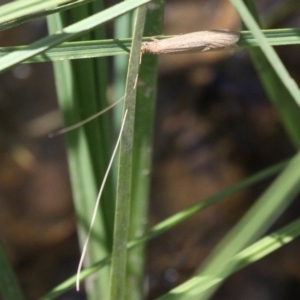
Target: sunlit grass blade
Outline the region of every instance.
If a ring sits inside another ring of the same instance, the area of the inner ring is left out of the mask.
[[[272,64],[276,62],[269,62],[263,51],[259,48],[249,48],[248,50],[250,54],[255,67],[268,95],[270,99],[273,103],[276,108],[285,129],[296,148],[300,148],[300,136],[298,128],[300,128],[300,111],[299,107],[295,101],[291,94],[286,87],[275,71],[275,66]],[[258,24],[260,23],[258,14],[254,4],[251,0],[244,1],[245,2]]]
[[[117,56],[113,60],[113,64],[114,84],[113,82],[114,90],[114,98],[118,99],[124,95],[126,84],[126,78],[128,67],[128,59],[127,55],[114,55],[117,51],[116,52],[112,49],[109,50],[110,46],[105,45],[109,47],[105,50],[108,50],[107,55]],[[131,13],[128,13],[118,18],[115,23],[114,30],[114,40],[110,40],[117,43],[120,41],[119,47],[122,47],[120,54],[123,54],[123,50],[127,51],[128,56],[130,52],[131,42],[131,38],[129,43],[126,48],[123,42],[122,42],[124,38],[127,38],[132,36],[133,27],[135,16],[136,11],[132,11]],[[120,128],[122,117],[122,107],[120,106],[114,110],[114,123],[116,128]]]
[[[195,205],[172,216],[157,224],[141,237],[136,238],[127,244],[127,249],[129,250],[145,243],[151,239],[162,234],[171,228],[175,227],[199,212],[224,199],[243,189],[248,188],[253,185],[276,174],[286,166],[288,162],[281,162],[254,175],[232,186],[209,198],[204,200]],[[75,286],[76,278],[77,277],[73,276],[55,288],[39,300],[53,299]],[[96,272],[110,262],[110,255],[92,266],[83,270],[80,277],[83,280]]]
[[[286,245],[291,242],[300,235],[300,219],[299,219],[289,224],[278,231],[274,232],[248,247],[240,252],[228,261],[235,266],[228,274],[228,276],[251,264],[263,258]],[[200,299],[204,299],[199,294],[199,290],[205,291],[210,289],[222,282],[223,278],[216,278],[214,281],[210,280],[206,280],[206,278],[202,278],[201,275],[197,275],[188,281],[192,287],[188,294],[184,295],[184,299],[190,300],[193,299],[197,300]],[[175,293],[175,296],[172,292],[168,294],[159,298],[161,300],[170,300],[179,299]],[[180,286],[176,289],[179,290]],[[187,283],[183,284],[186,285]]]
[[[230,0],[235,7],[247,28],[252,31],[253,34],[259,43],[259,45],[266,58],[273,67],[279,79],[280,79],[287,90],[291,95],[300,107],[300,92],[298,87],[293,79],[292,79],[276,53],[260,29],[253,16],[252,16],[244,2],[241,0]]]
[[[127,55],[119,56],[115,57],[112,61],[112,70],[113,78],[111,83],[113,88],[111,95],[112,99],[115,101],[120,98],[125,98],[125,94],[126,80],[128,68],[128,56],[130,52],[130,47],[128,49]],[[124,38],[132,37],[134,23],[136,14],[136,9],[117,18],[114,23],[113,32],[113,37],[117,42],[120,38]],[[113,125],[116,132],[120,132],[121,125],[123,118],[123,105],[118,105],[113,111],[112,115]],[[114,174],[115,184],[117,180],[118,175],[118,162],[119,156],[117,156],[114,162],[112,173]],[[113,212],[112,222],[114,223],[115,212]],[[111,240],[113,240],[113,231],[111,235]],[[131,46],[132,39],[130,38],[130,46]],[[117,199],[114,197],[114,201]]]
[[[111,253],[114,225],[115,195],[116,195],[116,182],[117,172],[113,168],[107,181],[105,189],[103,193],[103,198],[101,201],[101,210],[103,219],[105,223],[107,235],[107,247]],[[95,89],[97,97],[97,104],[96,106],[97,112],[107,107],[108,103],[111,103],[108,98],[109,80],[109,67],[106,58],[99,58],[94,60],[95,82]],[[101,151],[107,162],[109,161],[115,141],[116,128],[112,124],[112,120],[113,110],[110,114],[105,114],[100,118],[98,118],[99,122],[99,126],[101,129],[101,138],[100,142]],[[91,33],[92,39],[104,39],[106,35],[105,28],[103,27],[99,27]],[[91,3],[91,5],[94,11],[103,11],[104,1],[96,1]],[[94,158],[98,164],[100,171],[103,173],[106,168],[106,163],[105,166],[99,162],[97,150],[93,153],[97,156]],[[106,276],[105,282],[108,291],[108,284],[109,276]],[[94,137],[90,141],[93,145],[94,141]],[[86,61],[82,61],[83,66]],[[99,185],[100,187],[100,180]]]
[[[300,219],[299,219],[285,226],[281,229],[268,235],[244,250],[239,253],[235,256],[233,258],[234,263],[236,267],[234,271],[237,271],[246,266],[257,261],[262,258],[282,247],[292,241],[300,235]]]
[[[89,146],[87,133],[85,127],[80,128],[67,134],[68,156],[69,168],[73,194],[74,204],[78,220],[78,235],[80,241],[84,241],[94,206],[94,202],[97,196],[98,185],[95,176]],[[56,87],[61,108],[64,116],[65,124],[75,124],[81,120],[81,113],[78,98],[80,94],[78,90],[78,85],[75,79],[71,62],[66,61],[62,62],[56,62],[54,65]],[[108,254],[105,241],[106,237],[104,231],[105,226],[101,222],[100,218],[98,218],[95,225],[95,229],[93,233],[91,245],[88,249],[88,255],[86,259],[87,264],[93,263],[97,258],[99,259]],[[60,23],[60,18],[56,15],[49,17],[49,30],[56,30]],[[106,291],[99,286],[99,292]],[[97,251],[95,248],[95,243],[97,246]],[[98,231],[99,227],[103,229]]]
[[[91,221],[98,190],[103,179],[111,152],[111,142],[113,139],[113,128],[111,128],[109,115],[107,114],[89,123],[79,129],[80,136],[84,137],[83,140],[76,140],[77,135],[72,132],[68,135],[68,148],[73,191],[76,211],[78,219],[79,236],[82,246],[86,238],[88,227]],[[107,87],[107,70],[105,61],[99,59],[73,62],[70,66],[72,73],[70,79],[74,84],[68,94],[74,93],[73,98],[66,101],[61,102],[65,117],[66,123],[70,124],[70,116],[74,115],[79,117],[80,120],[92,115],[107,106],[107,99],[106,95]],[[111,248],[113,217],[111,211],[113,211],[115,190],[109,176],[101,198],[101,210],[97,210],[89,242],[86,253],[85,265],[90,265],[102,258],[107,256]],[[98,273],[96,277],[86,282],[86,289],[89,299],[108,298],[108,286],[109,270],[108,266]],[[97,4],[91,3],[89,8],[83,6],[78,9],[71,11],[67,16],[74,21],[87,17],[90,13],[103,10],[98,0]],[[104,30],[101,28],[84,36],[85,39],[104,38]],[[57,80],[57,86],[64,90],[69,87],[62,81]],[[63,76],[65,69],[59,70],[55,73],[59,76]],[[68,106],[68,101],[73,102],[73,107]],[[69,74],[64,74],[67,79]]]
[[[90,224],[92,219],[93,211],[82,206],[82,201],[90,208],[94,211],[97,196],[102,182],[106,176],[105,174],[112,151],[112,144],[114,131],[111,125],[110,118],[110,114],[105,114],[84,126],[88,144],[89,156],[91,163],[93,180],[96,185],[95,190],[95,196],[83,199],[74,199],[81,202],[81,203],[76,203],[76,207],[81,207],[77,212],[78,216],[85,215],[77,220],[84,227]],[[72,69],[76,84],[78,101],[77,106],[83,120],[101,110],[108,105],[107,94],[108,70],[105,59],[92,59],[88,60],[79,60],[72,62]],[[100,209],[96,211],[95,221],[93,225],[91,238],[89,242],[85,265],[90,265],[96,261],[108,255],[111,251],[111,244],[113,228],[113,217],[114,205],[115,187],[112,183],[111,177],[109,174],[101,196]],[[108,266],[100,271],[95,278],[90,278],[85,283],[87,295],[89,299],[108,299],[108,291],[109,268]],[[69,15],[75,21],[86,18],[92,13],[99,11],[103,11],[103,3],[97,1],[92,3],[88,6],[81,7],[71,11]],[[102,27],[83,35],[81,39],[86,40],[104,38],[105,36],[104,28]],[[81,240],[81,246],[85,243]]]
[[[52,8],[60,4],[67,3],[65,2],[70,2],[70,0],[42,0],[44,1],[38,0],[28,0],[24,1],[16,1],[0,6],[0,24],[4,23],[8,21],[16,19],[20,17],[24,16],[40,11],[40,10]]]
[[[58,12],[62,12],[76,7],[82,5],[86,4],[94,0],[78,0],[76,1],[58,6],[58,7],[46,9],[40,12],[32,13],[28,15],[22,16],[16,19],[10,20],[6,22],[0,24],[0,31],[6,30],[8,29],[22,24],[33,20],[39,18]]]
[[[287,244],[291,242],[300,235],[300,221],[299,219],[285,226],[281,229],[272,233],[253,244],[240,252],[231,259],[234,263],[235,267],[229,275],[247,266],[252,263],[257,261],[263,258]],[[70,287],[74,285],[75,281],[74,277],[72,277],[58,287],[55,288],[52,292],[38,300],[49,300],[54,299],[60,295],[64,292],[70,289]],[[86,277],[92,274],[98,270],[102,266],[110,262],[108,257],[107,259],[103,260],[91,268],[84,270],[82,276]],[[166,295],[159,299],[176,299],[175,297]],[[216,280],[215,283],[211,283],[208,287],[218,283]],[[195,280],[201,280],[201,278],[194,277]]]
[[[145,235],[139,238],[133,240],[129,242],[128,246],[129,248],[134,247],[138,244],[145,242],[157,236],[162,234],[168,230],[178,225],[187,220],[196,214],[223,200],[233,195],[239,191],[243,190],[252,186],[257,183],[274,175],[283,169],[287,164],[287,162],[282,162],[275,165],[249,177],[246,179],[230,187],[225,189],[218,193],[186,209],[179,212],[155,225],[151,229],[147,231]]]
[[[27,46],[22,50],[17,52],[13,52],[1,58],[0,59],[0,73],[23,61],[40,53],[44,52],[54,46],[61,43],[77,37],[84,34],[98,26],[141,5],[146,3],[151,0],[128,0],[121,3],[115,5],[107,9],[89,17],[82,20],[76,23],[66,27],[59,32],[50,36],[44,38]]]
[[[191,280],[174,289],[161,299],[163,299],[186,299],[208,299],[222,282],[229,276],[236,266],[232,260],[231,262],[232,257],[242,250],[267,230],[270,226],[291,202],[300,190],[300,152],[295,155],[284,170],[249,210],[246,214],[230,232],[219,244],[213,252],[209,256],[203,266]]]

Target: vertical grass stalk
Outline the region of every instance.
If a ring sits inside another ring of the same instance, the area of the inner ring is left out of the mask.
[[[131,207],[131,213],[129,235],[129,240],[133,240],[143,235],[147,228],[150,180],[152,157],[152,143],[154,123],[158,66],[159,57],[156,55],[143,55],[139,73],[136,108],[135,123],[135,128],[133,152],[132,196]],[[127,269],[126,299],[131,300],[139,300],[145,297],[145,266],[146,256],[145,249],[146,245],[141,245],[128,252]],[[146,22],[144,32],[144,36],[155,36],[161,34],[163,21],[164,5],[164,1],[159,0],[155,0],[147,11]]]
[[[101,135],[96,121],[73,132],[68,133],[67,138],[69,167],[75,208],[78,219],[78,232],[81,245],[85,241],[97,194],[99,183],[102,177],[96,169],[94,161],[105,160],[104,155],[96,153],[97,149],[101,149],[99,139]],[[62,108],[66,126],[77,123],[88,115],[91,115],[99,110],[95,104],[96,98],[94,78],[92,75],[93,70],[88,70],[86,67],[82,72],[87,72],[84,79],[77,73],[80,73],[80,67],[77,63],[75,67],[70,61],[54,62],[54,68],[57,92],[61,108]],[[100,215],[96,220],[91,240],[88,249],[85,264],[89,265],[109,254],[104,222]],[[108,268],[105,268],[92,279],[88,281],[88,286],[87,291],[89,299],[98,299],[101,297],[107,297],[107,288]],[[48,18],[49,30],[53,32],[64,26],[61,17],[57,14]],[[91,62],[86,62],[88,68]]]
[[[132,47],[129,59],[129,63],[124,103],[123,114],[128,110],[127,120],[125,124],[120,146],[116,204],[115,220],[113,246],[110,280],[110,300],[124,299],[126,276],[127,251],[126,246],[128,238],[128,234],[130,221],[130,214],[132,174],[132,156],[134,132],[136,92],[136,82],[138,74],[140,58],[140,52],[144,26],[146,15],[146,6],[140,6],[137,11],[136,20],[134,28]]]

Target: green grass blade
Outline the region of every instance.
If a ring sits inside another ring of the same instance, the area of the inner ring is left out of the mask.
[[[84,244],[95,203],[97,196],[97,191],[103,178],[111,152],[111,138],[112,131],[110,125],[109,115],[107,114],[82,127],[79,132],[84,138],[80,144],[81,140],[77,141],[73,133],[68,136],[68,149],[73,191],[76,211],[78,218],[79,225],[78,225],[81,244]],[[71,74],[64,73],[64,69],[57,69],[56,76],[62,76],[72,81],[72,87],[69,91],[69,94],[73,93],[73,97],[61,102],[67,125],[70,125],[70,116],[74,115],[81,120],[97,112],[107,105],[106,92],[107,89],[106,64],[104,60],[97,60],[77,61],[69,66]],[[107,256],[111,248],[111,242],[108,236],[113,232],[112,228],[113,220],[111,211],[113,211],[114,188],[113,188],[109,179],[102,196],[101,203],[101,209],[98,213],[96,221],[93,226],[91,239],[89,243],[86,258],[86,264],[89,265],[102,258]],[[108,298],[108,289],[109,267],[101,271],[96,277],[86,282],[87,286],[86,290],[89,299]],[[91,11],[103,10],[98,0],[97,5],[94,2],[88,11],[86,6],[79,9],[73,10],[68,16],[75,20],[85,18]],[[90,39],[95,37],[100,38],[104,36],[104,29],[99,29],[84,37]],[[57,87],[64,90],[69,86],[62,80],[57,80]],[[67,107],[68,101],[74,103]]]
[[[293,240],[300,235],[300,220],[298,219],[279,230],[263,238],[257,242],[245,249],[240,252],[236,255],[230,260],[236,266],[229,274],[229,275],[247,266],[251,263],[255,262],[262,258],[279,249]],[[75,283],[75,277],[72,277],[57,287],[49,294],[39,299],[40,300],[50,300],[55,298],[71,288]],[[82,277],[86,278],[95,272],[104,265],[108,264],[110,260],[107,258],[87,269],[82,272]],[[203,283],[204,279],[198,276],[192,279],[190,283]],[[218,280],[209,283],[207,286],[202,286],[203,290],[212,287],[220,282]],[[159,299],[169,299],[177,299],[176,296],[171,296],[167,294]],[[193,299],[199,299],[199,296],[195,296],[197,297]],[[189,299],[188,297],[183,299]]]
[[[285,226],[281,229],[268,235],[244,250],[239,253],[233,257],[234,265],[236,265],[235,272],[258,260],[279,249],[293,240],[300,235],[300,219],[297,220]]]
[[[101,159],[99,160],[98,148],[94,150],[95,167],[97,164],[99,169],[97,172],[101,176],[98,176],[99,184],[101,183],[113,150],[113,145],[115,142],[115,129],[112,125],[112,119],[113,111],[109,111],[112,113],[106,113],[100,118],[98,120],[100,130],[100,144],[103,161],[107,161],[104,166]],[[101,203],[101,210],[104,221],[107,234],[107,245],[110,252],[111,252],[112,246],[115,204],[116,186],[116,180],[117,174],[116,170],[112,170],[106,182],[106,186],[103,192]],[[97,96],[97,104],[95,107],[96,111],[92,113],[96,113],[106,108],[110,103],[107,98],[109,75],[109,70],[106,58],[99,58],[94,60],[94,68],[95,92]],[[95,39],[104,38],[106,33],[104,27],[99,27],[92,32],[92,38]],[[95,11],[99,11],[103,10],[103,5],[102,1],[92,2],[91,5]],[[90,143],[94,145],[94,139],[97,137],[92,137]],[[83,66],[86,61],[82,61]],[[107,284],[108,277],[107,276],[106,282]]]
[[[232,262],[234,262],[235,268],[230,274],[236,272],[252,263],[257,261],[263,258],[291,242],[300,235],[300,220],[298,219],[279,230],[263,238],[257,242],[240,252],[231,259]],[[68,286],[74,284],[74,278],[71,278],[63,284],[59,287],[62,289],[68,290]],[[49,300],[53,299],[62,294],[58,289],[56,295],[53,291],[53,294],[39,299],[41,300]],[[166,296],[161,297],[160,299],[177,299],[172,296]],[[219,282],[215,281],[214,283],[209,283],[211,284],[202,288],[208,288]],[[102,265],[108,263],[107,259],[106,261],[102,261]],[[198,280],[201,281],[201,278],[195,277],[194,280]],[[85,276],[88,274],[84,274]],[[95,272],[95,270],[92,271]]]
[[[84,127],[72,132],[67,135],[68,153],[68,158],[75,209],[79,220],[78,225],[79,240],[84,241],[86,236],[91,215],[94,207],[93,203],[96,199],[98,186],[94,176],[93,163],[91,159],[88,141],[88,137],[85,128]],[[75,80],[73,69],[70,62],[67,61],[63,62],[56,62],[54,66],[56,85],[59,100],[64,116],[65,124],[75,124],[81,120],[78,98],[80,94],[77,88],[78,86]],[[95,250],[95,247],[88,247],[86,259],[86,263],[90,264],[95,261],[94,259],[102,257],[101,254],[105,256],[108,252],[105,246],[105,235],[100,231],[94,230],[90,244],[97,244],[99,249]],[[56,15],[49,17],[49,30],[55,30],[55,23],[59,24],[59,18]],[[103,224],[99,224],[100,219],[96,219],[95,228],[104,228]]]
[[[300,148],[300,136],[298,128],[300,128],[300,111],[299,107],[284,84],[275,71],[275,66],[269,62],[267,58],[261,49],[257,48],[249,48],[248,50],[251,56],[253,62],[260,78],[263,84],[270,99],[276,107],[277,111],[281,118],[283,124],[291,140],[297,148]],[[250,9],[252,14],[259,24],[259,18],[256,11],[254,4],[251,0],[244,1]]]
[[[6,252],[3,245],[1,239],[0,242],[0,293],[3,297],[3,299],[8,299],[21,300],[25,299],[25,298],[20,287],[16,278],[10,262],[6,254]]]
[[[242,19],[244,23],[252,32],[255,37],[259,43],[259,45],[266,58],[273,67],[279,79],[280,79],[287,90],[294,99],[300,107],[300,92],[298,87],[293,79],[292,79],[276,53],[270,45],[264,35],[261,31],[253,16],[252,16],[244,2],[240,0],[230,0],[235,7]]]
[[[277,29],[261,30],[270,45],[275,46],[289,45],[293,45],[300,44],[300,29],[298,28],[286,28],[282,29]],[[241,34],[240,39],[237,44],[241,47],[259,47],[259,42],[256,38],[251,31],[243,31],[239,33]]]
[[[143,236],[130,241],[127,245],[128,250],[136,247],[163,233],[188,219],[197,213],[226,198],[243,189],[250,187],[256,183],[275,175],[287,165],[287,162],[281,162],[254,175],[232,186],[209,198],[204,200],[193,206],[172,216],[156,225]],[[76,278],[77,277],[73,276],[55,288],[39,300],[53,299],[75,286]],[[85,279],[99,270],[110,262],[110,257],[106,257],[106,258],[98,262],[92,266],[82,271],[81,275],[81,279]]]
[[[83,119],[98,112],[108,105],[106,94],[107,93],[108,71],[105,59],[99,59],[95,60],[79,60],[73,62],[73,74],[76,79],[79,101],[79,108]],[[110,113],[108,113],[86,125],[85,129],[88,141],[90,156],[92,163],[94,180],[99,188],[102,182],[111,155],[112,149],[111,145],[114,131],[111,125]],[[97,232],[101,239],[92,239],[89,243],[88,247],[92,255],[89,260],[89,265],[101,258],[105,257],[111,252],[113,231],[115,187],[113,184],[111,176],[109,176],[101,197],[100,208],[97,214],[97,221],[92,228],[92,232]],[[108,299],[109,291],[109,266],[100,272],[96,278],[89,279],[86,284],[88,295],[88,299]],[[71,16],[74,21],[87,17],[91,12],[95,12],[103,10],[103,3],[101,6],[101,1],[90,3],[89,7],[80,7],[79,9],[73,10]],[[97,30],[85,35],[82,39],[104,38],[104,28],[97,28]],[[87,211],[81,210],[78,214],[84,213],[86,219],[81,219],[83,225],[91,222],[92,216],[91,211]],[[96,198],[81,199],[81,202],[90,203],[90,207],[94,207]]]
[[[152,153],[152,142],[154,123],[156,96],[156,87],[158,68],[158,56],[148,55],[144,55],[141,62],[137,87],[137,96],[135,122],[135,130],[133,150],[133,166],[132,189],[131,214],[131,218],[129,234],[129,240],[134,240],[135,238],[143,236],[147,228],[149,193]],[[144,290],[145,278],[145,244],[131,250],[128,254],[127,268],[126,299],[131,300],[139,300],[144,298],[145,288]],[[144,35],[153,36],[160,34],[162,29],[164,8],[164,4],[161,0],[156,0],[151,2],[154,8],[147,10],[146,25],[145,23]]]
[[[16,1],[0,6],[0,24],[4,23],[8,21],[22,17],[36,12],[45,9],[53,8],[53,7],[63,3],[70,2],[70,0],[28,0],[24,1]]]
[[[76,7],[82,5],[86,4],[92,1],[93,0],[78,0],[71,3],[64,4],[59,6],[60,7],[51,8],[43,10],[42,12],[32,13],[28,15],[22,16],[16,19],[10,20],[1,24],[0,25],[0,31],[6,30],[8,29],[22,24],[33,20],[39,18],[58,12],[62,12]]]
[[[121,39],[97,40],[70,42],[63,43],[46,51],[42,54],[37,55],[24,61],[25,63],[68,60],[90,58],[103,57],[121,55],[129,55],[130,52],[132,39],[130,38],[123,38]],[[288,29],[280,29],[264,30],[262,31],[270,44],[274,46],[291,45],[295,45],[300,44],[300,29],[296,28],[290,28]],[[259,46],[259,42],[250,31],[242,31],[240,34],[240,39],[237,46],[251,48]],[[12,52],[23,51],[27,46],[15,46],[13,47],[4,47],[0,48],[0,58]],[[142,40],[147,41],[151,39],[146,37]],[[168,37],[167,35],[162,37]]]
[[[66,27],[59,32],[50,36],[44,38],[27,46],[22,50],[17,52],[13,52],[1,58],[0,59],[0,73],[29,58],[46,51],[47,50],[56,45],[84,34],[102,24],[137,7],[150,1],[151,0],[128,0],[126,1],[115,5],[103,11],[89,17],[76,23]]]
[[[300,218],[279,230],[265,237],[260,240],[239,253],[229,260],[229,263],[235,266],[228,275],[230,275],[251,264],[263,258],[284,246],[292,241],[300,235]],[[200,276],[195,276],[188,282],[195,287],[197,284],[201,285],[201,290],[208,290],[215,287],[217,285],[222,281],[222,278],[217,278],[213,281],[208,281]],[[191,288],[190,295],[192,296],[185,296],[184,300],[185,299],[200,299],[199,293],[197,290],[198,288]],[[159,298],[159,299],[164,300],[170,300],[179,299],[175,296],[171,295],[167,295]]]
[[[124,96],[124,93],[126,85],[126,78],[128,67],[128,57],[123,55],[118,55],[113,59],[114,75],[114,99],[117,100]],[[116,20],[114,30],[114,41],[118,41],[122,39],[122,38],[126,38],[132,36],[133,27],[135,11],[130,12],[132,13],[127,13]],[[118,106],[114,111],[114,121],[115,127],[119,130],[121,124],[122,118],[122,107]],[[130,44],[126,54],[130,54],[130,49],[131,43]]]
[[[226,198],[231,196],[238,192],[251,186],[261,181],[274,175],[284,168],[287,164],[287,162],[282,162],[249,177],[246,179],[208,198],[203,200],[187,209],[183,210],[164,220],[156,225],[152,228],[143,236],[134,240],[130,241],[128,245],[129,248],[134,247],[138,244],[145,242],[157,236],[178,225],[187,220],[196,214]]]
[[[146,14],[146,6],[142,6],[137,10],[137,14],[134,33],[133,34],[133,43],[130,55],[124,102],[124,113],[128,113],[122,136],[120,145],[119,164],[117,188],[116,206],[114,234],[110,280],[110,300],[120,299],[124,299],[126,276],[127,251],[126,246],[128,238],[128,234],[130,221],[130,215],[132,168],[132,156],[134,129],[136,92],[135,86],[138,73],[140,58],[140,52],[144,25]]]
[[[128,68],[128,56],[126,55],[119,55],[113,58],[113,97],[114,101],[117,101],[125,96],[126,80]],[[114,40],[118,41],[122,38],[132,37],[133,28],[136,12],[136,10],[123,15],[117,19],[116,18],[114,29]],[[122,121],[123,107],[122,105],[119,105],[114,108],[113,113],[113,121],[114,127],[116,132],[120,131]],[[118,155],[114,161],[113,170],[115,177],[113,178],[117,178],[118,168]],[[129,56],[130,50],[128,47],[128,54]]]
[[[300,151],[290,162],[286,168],[263,194],[241,220],[220,243],[208,258],[203,268],[198,271],[196,277],[168,293],[164,299],[200,299],[208,299],[213,293],[222,281],[226,279],[235,267],[235,265],[230,259],[264,233],[300,191]],[[198,278],[201,278],[201,282],[199,282]],[[208,284],[209,288],[206,288]]]

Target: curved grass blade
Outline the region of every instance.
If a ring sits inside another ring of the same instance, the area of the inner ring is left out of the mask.
[[[259,43],[259,45],[266,58],[273,67],[279,79],[280,79],[287,90],[291,95],[300,107],[300,92],[298,87],[294,80],[290,76],[286,69],[279,58],[275,51],[269,43],[262,31],[260,29],[257,23],[252,15],[243,1],[239,0],[230,0],[231,2],[237,10],[247,28],[251,30],[254,36]]]
[[[40,10],[52,8],[58,5],[63,3],[70,2],[70,0],[48,0],[44,1],[38,0],[27,0],[25,1],[16,1],[0,6],[0,24],[31,14],[40,11]]]
[[[228,275],[230,275],[255,262],[263,258],[286,245],[291,242],[300,235],[300,219],[298,219],[285,226],[281,229],[272,233],[238,253],[228,261],[235,266],[234,270],[233,268]],[[187,282],[194,286],[197,284],[201,285],[201,290],[205,291],[210,289],[219,284],[222,280],[222,278],[218,278],[213,281],[207,281],[200,276],[196,276],[191,279]],[[200,299],[199,291],[197,291],[198,287],[196,288],[192,288],[189,292],[190,296],[185,294],[184,299],[188,300],[193,299],[197,300]],[[159,298],[161,300],[172,300],[179,299],[176,295],[168,294]],[[182,285],[186,285],[186,283]]]
[[[298,128],[300,128],[300,110],[298,105],[295,101],[291,94],[286,87],[275,71],[275,67],[273,64],[275,62],[269,62],[267,58],[263,52],[260,48],[252,48],[251,46],[248,50],[255,67],[262,83],[270,99],[273,103],[276,108],[279,115],[282,121],[283,125],[293,144],[299,149],[300,147],[300,136]],[[248,7],[255,19],[259,25],[259,17],[254,4],[251,0],[245,0],[245,3]],[[300,35],[298,31],[298,38],[300,38]]]
[[[8,29],[22,24],[51,14],[59,12],[62,12],[66,10],[72,9],[81,5],[87,4],[88,3],[92,1],[93,0],[78,0],[71,3],[64,4],[59,6],[60,7],[50,8],[46,9],[41,12],[32,13],[28,15],[22,16],[16,19],[10,20],[0,24],[0,31],[6,30]]]
[[[84,34],[89,31],[102,24],[137,7],[150,1],[151,0],[128,0],[125,1],[89,17],[69,26],[65,27],[64,29],[57,33],[42,39],[29,45],[25,47],[21,50],[17,52],[13,52],[1,58],[0,59],[0,73],[29,58],[46,51],[47,50],[56,45]]]
[[[266,231],[269,227],[291,202],[300,190],[300,152],[298,152],[279,176],[248,211],[246,214],[230,232],[219,244],[206,260],[203,267],[197,272],[195,277],[178,287],[177,287],[160,299],[199,299],[199,297],[204,300],[209,298],[221,283],[229,276],[236,266],[235,262],[231,260],[236,254],[242,250]]]
[[[254,175],[232,186],[209,198],[204,200],[193,206],[172,216],[156,225],[144,235],[129,242],[127,245],[128,250],[132,249],[162,234],[168,230],[180,224],[197,213],[226,198],[241,190],[242,190],[251,186],[258,182],[275,175],[287,165],[287,162],[281,162]],[[75,286],[76,276],[73,276],[59,285],[47,294],[38,300],[45,300],[54,299]],[[109,256],[96,263],[92,266],[83,270],[80,277],[82,281],[99,270],[110,262],[111,257]]]
[[[237,267],[229,274],[236,272],[252,263],[257,261],[263,258],[291,242],[300,235],[300,221],[298,218],[297,220],[285,226],[279,230],[274,232],[258,241],[240,252],[231,259]],[[64,292],[70,289],[70,286],[73,286],[75,281],[74,276],[66,281],[46,296],[39,299],[40,300],[49,300],[54,299],[60,295]],[[97,271],[103,265],[109,263],[109,257],[108,259],[103,260],[96,265],[92,268],[86,269],[82,275],[87,277]],[[167,295],[160,298],[165,300],[168,299],[172,300],[177,298],[167,298]],[[214,283],[217,284],[218,280]]]

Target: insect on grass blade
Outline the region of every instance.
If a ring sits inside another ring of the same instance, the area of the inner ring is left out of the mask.
[[[228,30],[211,30],[209,31],[202,31],[179,35],[169,38],[161,40],[156,40],[156,39],[151,42],[143,42],[141,49],[142,53],[159,54],[177,54],[199,52],[216,51],[224,49],[233,48],[238,47],[235,45],[238,41],[241,35],[237,32]]]

